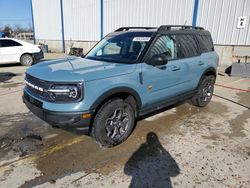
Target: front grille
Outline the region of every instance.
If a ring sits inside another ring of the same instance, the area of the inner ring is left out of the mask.
[[[25,79],[29,84],[26,83],[26,87],[29,92],[35,96],[44,100],[48,101],[52,101],[51,97],[50,96],[46,91],[49,89],[52,84],[50,82],[39,79],[32,76],[26,73]],[[29,86],[32,85],[33,87]],[[39,88],[41,89],[38,89]]]
[[[35,99],[30,96],[29,96],[25,91],[23,96],[26,100],[34,105],[39,108],[42,108],[43,104],[43,103]]]

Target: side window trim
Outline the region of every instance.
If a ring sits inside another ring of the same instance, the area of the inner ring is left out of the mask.
[[[142,58],[142,62],[145,62],[149,60],[150,54],[149,54],[151,49],[159,37],[163,35],[162,34],[158,34],[157,35],[156,34],[154,38],[152,41],[148,41],[151,43],[150,44],[146,50],[145,54],[144,52],[144,57]]]
[[[198,52],[199,52],[197,56],[200,56],[202,53],[202,51],[199,45],[199,40],[198,42],[197,34],[193,34],[196,44],[198,48]],[[195,55],[194,57],[196,57]]]

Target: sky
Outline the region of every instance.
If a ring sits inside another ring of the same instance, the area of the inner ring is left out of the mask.
[[[4,27],[6,25],[14,26],[17,25],[28,28],[28,27],[32,26],[31,6],[31,0],[0,0],[0,28]]]

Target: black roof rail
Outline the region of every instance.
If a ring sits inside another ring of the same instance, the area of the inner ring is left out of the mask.
[[[159,31],[173,30],[171,29],[174,28],[179,28],[183,30],[188,29],[203,30],[205,29],[202,27],[195,27],[187,25],[163,25],[159,27],[158,30]]]
[[[143,29],[147,30],[152,29],[159,29],[156,27],[122,27],[114,31],[117,32],[122,31],[126,31],[136,29]]]

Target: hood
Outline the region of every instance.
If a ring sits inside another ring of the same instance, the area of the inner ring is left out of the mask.
[[[130,64],[114,63],[92,60],[83,58],[73,57],[68,57],[61,59],[55,60],[42,62],[35,65],[27,69],[27,73],[37,78],[48,81],[69,82],[89,81],[94,80],[117,76],[130,73],[134,71],[136,67],[136,64]]]

